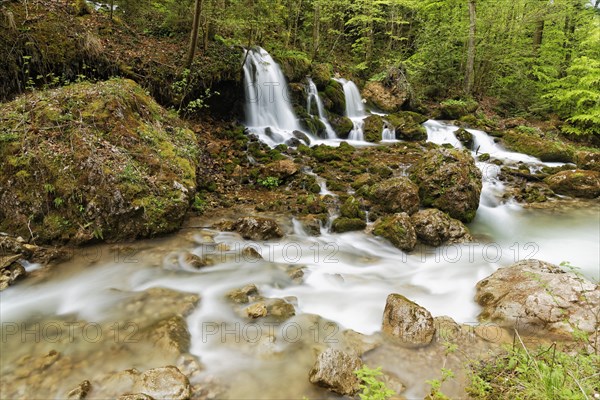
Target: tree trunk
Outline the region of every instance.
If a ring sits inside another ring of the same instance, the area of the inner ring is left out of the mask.
[[[313,24],[313,54],[312,59],[315,59],[319,48],[320,42],[320,4],[315,4]]]
[[[113,22],[113,16],[114,4],[114,0],[111,0],[110,3],[110,21]]]
[[[185,65],[186,69],[191,69],[192,64],[196,49],[198,37],[199,23],[202,10],[202,6],[203,0],[196,0],[195,2],[194,15],[189,48],[187,57]]]
[[[534,51],[537,52],[541,45],[542,44],[544,27],[545,23],[543,17],[539,17],[541,18],[536,22],[536,29],[535,29],[533,41]]]
[[[468,42],[467,55],[467,59],[465,77],[465,93],[470,96],[473,90],[474,82],[474,72],[475,50],[476,21],[476,0],[469,0],[469,18],[470,22]]]

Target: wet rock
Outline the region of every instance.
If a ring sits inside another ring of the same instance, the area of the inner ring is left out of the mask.
[[[148,370],[143,373],[137,378],[133,388],[133,392],[146,394],[155,400],[185,400],[190,398],[191,394],[191,390],[188,378],[184,375],[175,366],[165,366],[167,367],[156,368]]]
[[[545,181],[553,191],[559,194],[583,198],[597,198],[600,194],[600,172],[583,170],[572,170],[570,171],[563,171],[546,178]]]
[[[577,151],[574,157],[574,161],[579,169],[590,170],[600,172],[600,152],[582,151]]]
[[[258,289],[255,284],[251,284],[243,287],[244,288],[234,290],[228,293],[227,298],[234,303],[239,304],[245,304],[257,300],[260,296]]]
[[[295,138],[291,138],[286,141],[285,144],[286,145],[290,147],[297,147],[303,144],[300,140],[294,137]]]
[[[274,220],[260,217],[245,217],[237,220],[233,225],[233,229],[239,233],[245,239],[260,241],[274,239],[283,237],[283,232],[279,226]]]
[[[362,368],[362,361],[358,357],[330,348],[319,354],[317,360],[309,374],[309,379],[311,383],[316,384],[338,394],[352,396],[356,394],[360,389],[360,381],[353,371]]]
[[[438,148],[428,151],[411,169],[411,179],[418,185],[421,202],[424,206],[437,208],[448,213],[451,217],[468,223],[474,219],[479,203],[482,186],[482,175],[471,156],[468,152],[455,149]]]
[[[406,177],[395,177],[383,181],[374,185],[370,188],[368,196],[372,203],[376,205],[384,212],[389,213],[405,212],[411,214],[418,210],[420,201],[419,196],[419,187]]]
[[[382,82],[374,81],[368,81],[366,84],[362,92],[362,97],[379,109],[387,113],[393,113],[399,111],[409,97],[407,91],[398,90],[397,87],[391,88],[386,87]]]
[[[351,231],[355,231],[364,230],[366,227],[366,223],[365,219],[340,217],[335,219],[332,223],[332,227],[331,228],[332,232],[338,233],[342,233]]]
[[[283,181],[284,181],[296,174],[299,170],[298,166],[292,160],[288,159],[280,160],[268,164],[263,167],[263,176],[270,176],[275,177]]]
[[[344,91],[342,85],[338,82],[332,79],[328,83],[321,95],[322,100],[326,109],[338,115],[345,115],[346,107],[346,103]]]
[[[313,63],[311,69],[311,76],[313,81],[317,87],[318,90],[324,90],[328,84],[332,77],[331,74],[331,65],[324,63]]]
[[[342,217],[348,218],[352,218],[365,219],[365,212],[361,210],[361,204],[355,197],[351,196],[346,199],[346,200],[340,208],[340,213]]]
[[[118,397],[118,400],[154,400],[152,397],[143,393],[136,393],[134,394],[125,394]]]
[[[479,319],[493,322],[505,327],[515,327],[522,330],[531,330],[537,333],[544,332],[567,336],[577,330],[589,333],[595,332],[599,327],[597,317],[600,313],[600,289],[597,285],[586,280],[573,272],[566,272],[552,264],[537,260],[524,260],[510,266],[501,268],[477,284],[476,301],[484,308]]]
[[[208,257],[201,257],[192,253],[188,252],[183,254],[179,262],[183,268],[196,269],[200,269],[208,266],[215,265]]]
[[[136,323],[141,326],[146,326],[159,320],[177,315],[184,317],[190,314],[199,302],[199,295],[187,293],[164,288],[152,288],[138,293],[127,299],[118,305],[116,310],[125,314],[128,322]]]
[[[309,215],[298,217],[299,222],[300,222],[305,233],[311,236],[319,236],[321,233],[321,227],[322,217],[317,215],[309,214]]]
[[[412,251],[416,245],[417,241],[416,233],[409,216],[405,213],[395,214],[395,215],[378,219],[373,226],[373,234],[380,236],[390,241],[395,247],[408,252]]]
[[[291,133],[295,136],[296,139],[303,141],[306,145],[310,145],[311,142],[309,137],[303,132],[295,130]]]
[[[255,319],[265,317],[270,317],[278,321],[284,321],[295,315],[295,310],[293,305],[282,299],[273,298],[271,299],[266,299],[249,306],[245,309],[246,315],[250,318]]]
[[[350,132],[353,128],[353,123],[348,117],[342,116],[330,115],[329,121],[333,128],[339,138],[347,138]]]
[[[405,297],[399,294],[390,294],[387,299],[383,317],[382,332],[400,340],[403,344],[421,346],[430,344],[435,334],[435,327],[434,320],[428,310],[409,300]]]
[[[365,140],[368,142],[379,142],[382,138],[383,124],[384,126],[383,119],[378,115],[372,115],[364,119],[364,124],[363,129]]]
[[[67,397],[67,399],[72,400],[81,400],[85,399],[92,388],[91,383],[87,380],[86,380],[81,383],[75,388],[68,392]]]
[[[425,128],[421,124],[427,120],[426,116],[413,112],[407,111],[397,112],[397,113],[388,115],[386,118],[389,123],[395,128],[395,134],[397,139],[412,141],[419,141],[427,139],[427,133]]]
[[[304,274],[305,274],[304,269],[306,268],[302,267],[296,267],[287,271],[288,275],[292,280],[294,282],[299,284],[303,282]]]
[[[468,149],[472,149],[473,145],[473,135],[462,127],[455,132],[455,135],[460,142]]]
[[[0,291],[4,290],[15,283],[17,280],[22,278],[26,276],[26,271],[24,267],[20,264],[21,255],[16,255],[12,256],[0,256]]]
[[[138,337],[142,340],[153,344],[156,349],[168,355],[178,355],[189,351],[191,340],[190,334],[187,328],[187,324],[184,318],[178,315],[161,320],[139,332]]]
[[[418,239],[424,243],[433,246],[439,246],[446,243],[461,243],[473,241],[468,229],[462,222],[452,218],[442,211],[435,209],[428,209],[419,211],[411,216],[411,221],[415,229]]]
[[[380,335],[365,335],[350,329],[342,331],[342,337],[340,342],[342,343],[341,350],[348,354],[355,355],[359,357],[368,352],[380,346],[383,341]]]

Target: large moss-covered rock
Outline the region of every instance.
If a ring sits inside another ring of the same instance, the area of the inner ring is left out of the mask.
[[[459,128],[455,133],[455,135],[460,142],[468,149],[472,149],[473,145],[473,135],[469,132],[463,128]]]
[[[590,170],[600,172],[600,152],[595,152],[582,150],[576,152],[574,156],[574,161],[579,169]]]
[[[335,219],[332,223],[331,231],[338,233],[342,233],[352,231],[364,230],[366,227],[366,223],[365,219],[355,218],[340,217]]]
[[[317,89],[321,91],[325,89],[332,77],[332,68],[330,64],[324,63],[316,63],[312,65],[311,72],[311,76],[313,81],[317,87]]]
[[[364,124],[363,129],[365,140],[369,142],[379,142],[382,138],[383,125],[384,125],[383,119],[378,115],[372,115],[364,119]]]
[[[421,124],[427,120],[426,116],[413,112],[407,111],[397,112],[398,113],[391,114],[386,117],[387,121],[394,127],[397,140],[398,139],[413,141],[426,140],[427,138],[427,133],[425,128]]]
[[[476,111],[478,107],[477,101],[469,100],[446,100],[440,104],[440,118],[454,120],[472,113]]]
[[[69,241],[85,242],[94,239],[116,240],[150,236],[176,230],[180,225],[196,189],[196,170],[200,152],[193,132],[186,128],[178,119],[161,108],[134,81],[119,79],[98,83],[82,83],[54,90],[31,93],[3,106],[0,112],[0,230],[29,237],[30,231],[40,242]]]
[[[416,232],[407,213],[401,213],[395,215],[378,219],[373,226],[373,234],[380,236],[390,241],[395,247],[408,252],[413,250],[416,245],[417,239]]]
[[[347,138],[349,134],[353,128],[353,122],[347,117],[343,116],[331,115],[329,119],[329,122],[339,138]]]
[[[437,208],[448,213],[452,217],[468,223],[474,219],[479,203],[482,186],[481,174],[469,152],[455,149],[439,148],[428,151],[416,164],[411,167],[411,179],[418,185],[421,202],[424,206]]]
[[[547,162],[572,162],[574,157],[573,150],[567,145],[560,141],[547,137],[542,137],[541,133],[531,128],[520,127],[506,131],[502,136],[504,145],[509,149],[515,151],[531,155]]]
[[[286,78],[291,82],[299,82],[310,72],[310,61],[307,56],[307,55],[301,52],[293,51],[287,51],[289,52],[276,53],[272,56],[279,64]]]
[[[411,222],[412,222],[418,237],[423,243],[434,246],[438,246],[447,243],[460,243],[472,241],[473,239],[469,232],[468,228],[461,222],[448,216],[446,213],[436,209],[426,209],[418,212],[411,216]]]
[[[369,198],[373,204],[377,205],[382,211],[389,213],[405,212],[411,215],[418,210],[420,201],[419,196],[419,188],[412,181],[405,177],[396,177],[385,180],[370,187],[369,192]]]
[[[600,172],[583,170],[570,170],[568,171],[563,171],[546,178],[545,181],[555,193],[574,197],[589,198],[597,198],[600,194]]]
[[[355,197],[351,196],[346,199],[346,200],[340,208],[340,213],[342,217],[350,218],[354,218],[365,219],[365,212],[361,210],[361,204]]]
[[[396,88],[390,88],[385,86],[382,82],[374,81],[368,81],[362,91],[362,95],[368,102],[384,112],[391,113],[398,112],[408,99],[408,92],[399,90]]]
[[[325,108],[331,112],[340,115],[345,115],[346,103],[344,91],[342,85],[338,82],[332,79],[331,79],[325,88],[324,92],[321,95]]]

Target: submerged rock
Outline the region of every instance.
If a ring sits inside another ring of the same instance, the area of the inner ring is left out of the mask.
[[[434,320],[428,310],[409,300],[405,297],[399,294],[390,294],[387,299],[383,316],[382,331],[387,334],[399,340],[404,344],[421,346],[430,344],[433,339],[436,330]]]
[[[310,372],[309,377],[311,383],[316,384],[329,390],[342,395],[353,396],[360,390],[360,381],[354,372],[362,367],[362,361],[356,356],[350,355],[339,350],[330,348],[319,354],[316,362]]]
[[[460,142],[468,149],[472,149],[473,145],[473,135],[462,127],[455,132],[455,135]],[[480,161],[484,161],[486,160],[482,160]]]
[[[407,213],[401,213],[395,215],[378,219],[373,226],[373,234],[380,236],[388,240],[396,247],[404,251],[409,252],[415,248],[417,241],[416,232]]]
[[[419,194],[422,204],[427,207],[434,207],[446,212],[452,217],[465,222],[470,222],[474,219],[479,203],[482,186],[482,172],[477,168],[473,159],[468,152],[455,149],[438,148],[428,151],[411,169],[411,179],[419,186]]]
[[[270,299],[265,299],[246,307],[245,312],[247,317],[254,319],[265,317],[270,317],[278,321],[284,321],[295,315],[295,309],[293,305],[282,299],[274,298],[268,298]]]
[[[258,288],[253,284],[249,284],[240,289],[236,289],[227,293],[226,297],[234,303],[241,304],[249,303],[251,301],[255,301],[260,298],[260,294]]]
[[[395,177],[373,185],[369,190],[368,196],[372,203],[376,205],[384,212],[389,213],[405,212],[411,214],[418,210],[420,201],[419,196],[419,188],[409,179],[405,177]]]
[[[233,225],[232,229],[238,232],[245,239],[260,241],[274,239],[283,237],[283,232],[277,223],[272,219],[257,217],[246,217],[238,219]]]
[[[166,366],[166,367],[150,369],[138,376],[133,388],[133,392],[142,393],[149,396],[155,400],[185,400],[191,398],[191,388],[187,377],[180,372],[179,369],[173,366]]]
[[[510,266],[501,268],[477,284],[476,301],[484,308],[479,319],[491,321],[500,325],[538,333],[543,332],[569,336],[576,331],[592,333],[600,328],[598,317],[600,313],[600,289],[597,285],[586,280],[573,272],[567,272],[552,264],[537,260],[524,260]]]
[[[574,197],[589,198],[597,198],[600,194],[600,172],[595,171],[577,170],[573,170],[569,171],[563,171],[546,178],[545,181],[555,193]]]
[[[439,246],[446,243],[458,243],[469,242],[473,240],[467,227],[460,221],[452,218],[442,211],[435,209],[425,209],[418,212],[411,216],[411,221],[415,229],[418,239],[426,244],[434,246]]]

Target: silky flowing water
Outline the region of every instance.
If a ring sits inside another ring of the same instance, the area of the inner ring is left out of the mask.
[[[205,367],[199,379],[226,382],[222,398],[238,399],[322,398],[324,393],[308,382],[308,373],[314,360],[314,349],[340,337],[347,328],[367,335],[379,332],[386,299],[389,293],[400,293],[429,310],[435,316],[448,315],[460,323],[476,324],[480,307],[473,301],[476,283],[499,268],[523,259],[536,258],[557,264],[566,261],[579,268],[588,279],[600,280],[600,212],[597,201],[579,202],[576,207],[537,209],[502,200],[505,189],[498,177],[499,167],[493,163],[477,162],[483,176],[483,189],[477,217],[469,226],[476,242],[435,248],[422,246],[407,255],[380,238],[360,232],[333,234],[323,227],[320,237],[308,236],[290,216],[276,216],[288,234],[277,242],[249,242],[234,233],[206,229],[220,218],[192,219],[182,231],[162,239],[141,241],[125,246],[100,246],[73,250],[73,258],[47,272],[39,271],[27,280],[0,293],[2,333],[0,374],[11,374],[18,359],[28,355],[38,356],[52,350],[87,362],[35,397],[59,398],[81,381],[105,372],[134,368],[142,370],[175,362],[144,346],[123,347],[137,318],[121,306],[149,288],[164,288],[196,294],[201,298],[197,306],[186,319],[191,338],[191,351]],[[249,51],[244,68],[247,87],[247,116],[249,129],[271,146],[287,141],[300,127],[287,98],[285,78],[272,58],[263,49]],[[264,297],[283,298],[295,305],[297,315],[280,325],[250,323],[238,315],[225,297],[229,291],[254,283]],[[373,364],[395,369],[408,387],[407,396],[422,398],[427,389],[425,380],[438,377],[440,356],[404,350],[390,354],[377,350],[365,357]],[[525,163],[535,170],[545,164],[533,157],[505,150],[483,131],[469,130],[474,136],[474,156],[485,152],[507,164]],[[352,82],[340,79],[347,99],[347,115],[355,124],[348,141],[357,147],[369,145],[363,141],[362,121],[367,115],[357,88]],[[437,121],[427,121],[428,141],[464,148],[454,135],[457,127]],[[216,265],[198,270],[186,266],[184,255],[190,252],[200,256],[208,254],[217,261]],[[309,88],[309,112],[314,101],[321,121],[328,121],[313,83]],[[341,141],[327,128],[328,139],[311,138],[313,142],[337,146]],[[241,250],[250,245],[263,256],[262,261],[241,256]],[[302,281],[291,279],[289,272],[301,266],[305,272]],[[393,131],[386,127],[382,138],[395,142]],[[322,195],[331,195],[323,179],[318,178]],[[67,329],[77,322],[79,327],[71,333]],[[94,331],[84,332],[80,327],[93,326]],[[94,340],[99,331],[104,340]],[[246,214],[225,216],[233,219]]]

